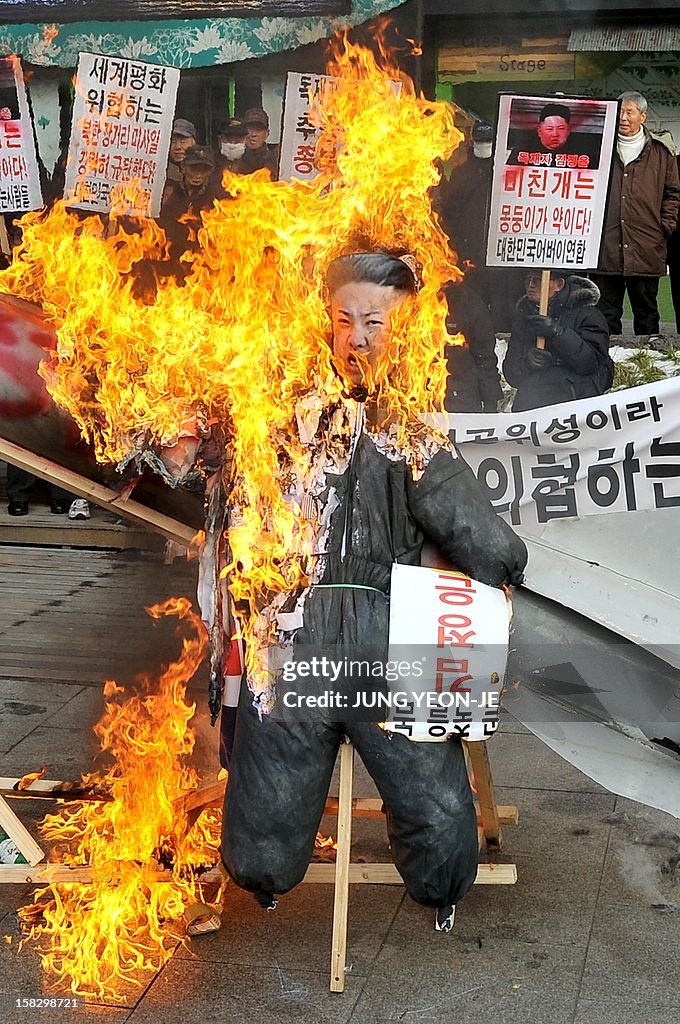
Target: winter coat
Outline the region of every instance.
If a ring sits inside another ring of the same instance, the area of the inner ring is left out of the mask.
[[[535,371],[528,363],[527,355],[536,344],[536,336],[526,318],[538,312],[537,305],[524,296],[519,302],[502,370],[508,383],[517,389],[512,411],[521,411],[599,395],[610,387],[613,379],[613,364],[608,354],[609,332],[604,316],[596,306],[600,292],[592,281],[575,275],[569,278],[561,291],[555,294],[549,304],[548,315],[557,320],[563,330],[559,336],[546,340],[545,347],[555,360],[552,365]]]
[[[465,344],[448,346],[446,351],[448,374],[445,407],[449,412],[467,412],[496,411],[497,402],[502,398],[502,392],[495,349],[496,339],[490,312],[477,291],[466,279],[462,284],[449,286],[446,291],[449,313],[446,324],[449,334],[461,333],[465,338]]]
[[[646,138],[645,146],[639,156],[625,166],[617,153],[614,157],[605,218],[605,225],[597,269],[599,273],[627,276],[663,276],[666,272],[666,253],[667,241],[677,225],[680,202],[680,180],[675,157],[664,144],[644,129]]]

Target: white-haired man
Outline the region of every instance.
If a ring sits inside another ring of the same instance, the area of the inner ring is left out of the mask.
[[[647,100],[638,92],[625,92],[619,97],[621,104],[617,144],[609,191],[604,231],[597,272],[590,275],[601,292],[599,307],[606,317],[611,335],[621,335],[624,294],[627,290],[633,313],[634,334],[659,340],[659,315],[657,301],[659,278],[666,274],[666,244],[677,223],[680,204],[680,181],[674,154],[644,126],[647,116]]]

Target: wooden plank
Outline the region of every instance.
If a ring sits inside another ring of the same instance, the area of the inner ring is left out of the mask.
[[[39,864],[35,866],[25,865],[0,865],[0,883],[15,884],[29,883],[34,884],[43,884],[55,882],[88,883],[92,881],[92,872],[90,866],[72,867],[61,864]],[[146,882],[172,881],[172,873],[168,871],[160,871],[150,870],[143,875]]]
[[[552,55],[537,53],[512,53],[499,56],[491,55],[472,57],[446,56],[440,52],[438,71],[439,78],[444,81],[465,79],[472,81],[536,81],[560,78],[570,80],[575,77],[576,67],[575,54],[564,54]]]
[[[472,769],[474,787],[476,792],[479,815],[486,843],[499,849],[502,842],[502,837],[498,812],[495,797],[486,741],[464,743],[466,753]]]
[[[355,797],[352,801],[352,815],[357,818],[384,819],[385,815],[382,809],[383,803],[380,798],[367,798]],[[514,825],[518,824],[518,810],[515,805],[500,805],[496,806],[499,822],[503,824]],[[337,816],[338,810],[338,798],[329,796],[324,809],[324,814],[330,816]]]
[[[12,839],[30,865],[37,865],[44,857],[44,852],[13,811],[2,796],[0,796],[0,827],[4,833]]]
[[[335,868],[335,882],[332,939],[330,992],[344,992],[347,939],[347,924],[349,893],[352,821],[352,797],[354,762],[354,746],[346,742],[340,746],[340,764],[337,850]]]
[[[115,491],[50,461],[4,439],[0,438],[0,458],[54,484],[61,486],[78,496],[117,513],[137,524],[141,524],[186,547],[191,547],[196,530],[134,501],[120,497]]]
[[[349,884],[404,884],[395,866],[390,863],[376,863],[358,864],[354,863],[349,865]],[[489,885],[494,884],[515,884],[517,880],[516,864],[479,864],[475,884]],[[335,882],[335,864],[310,864],[303,879],[305,883],[321,884]]]

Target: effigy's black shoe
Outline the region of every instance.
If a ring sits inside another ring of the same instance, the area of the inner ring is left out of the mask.
[[[29,510],[29,505],[27,501],[9,501],[8,506],[8,514],[11,516],[23,516],[28,514]]]
[[[57,515],[64,515],[68,513],[72,502],[57,499],[52,501],[50,505],[50,512]]]

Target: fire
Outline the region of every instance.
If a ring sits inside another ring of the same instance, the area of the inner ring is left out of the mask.
[[[422,289],[395,311],[387,357],[371,383],[380,394],[379,415],[397,457],[408,449],[417,471],[419,454],[432,446],[432,428],[414,432],[414,414],[442,411],[445,385],[446,304],[440,291],[445,283],[461,276],[431,205],[429,190],[439,182],[439,167],[461,140],[449,106],[424,99],[384,52],[379,57],[342,37],[336,38],[328,71],[336,81],[319,96],[313,115],[323,133],[317,149],[318,177],[312,182],[271,182],[266,171],[246,177],[224,174],[231,197],[214,205],[197,228],[202,249],[183,258],[192,265],[183,287],[166,277],[154,292],[140,297],[139,283],[168,251],[163,231],[152,221],[131,226],[123,217],[81,219],[58,203],[48,215],[28,214],[22,219],[23,241],[11,267],[0,275],[0,288],[40,305],[59,338],[56,353],[41,370],[54,400],[72,415],[101,462],[149,461],[152,449],[170,445],[210,423],[224,425],[230,508],[228,572],[231,598],[255,611],[242,624],[250,683],[261,694],[270,679],[266,651],[277,642],[275,614],[279,601],[308,582],[308,555],[317,549],[321,524],[301,517],[281,489],[282,465],[290,488],[302,492],[324,475],[324,452],[314,451],[295,422],[296,402],[315,430],[323,411],[313,398],[314,388],[339,399],[344,385],[334,374],[329,345],[330,325],[323,283],[325,267],[341,253],[378,247],[411,252],[422,271]],[[119,760],[112,776],[113,803],[67,810],[47,823],[47,836],[76,844],[72,863],[90,863],[97,879],[92,885],[52,887],[43,935],[51,940],[44,964],[62,981],[71,976],[77,989],[108,995],[137,970],[166,958],[175,939],[167,922],[176,920],[193,891],[193,882],[173,868],[173,883],[152,883],[151,866],[166,844],[174,850],[179,838],[171,799],[193,781],[178,760],[190,752],[186,726],[190,716],[179,680],[165,676],[159,693],[117,704],[112,701],[97,732]],[[330,421],[324,450],[332,457],[334,439],[348,424]],[[199,854],[183,847],[176,863],[195,864]],[[197,640],[188,658],[199,657]]]
[[[23,244],[13,265],[0,276],[0,287],[39,304],[58,333],[56,357],[42,370],[53,398],[71,414],[100,460],[121,463],[135,453],[142,460],[151,445],[169,446],[192,428],[197,414],[229,426],[230,492],[241,514],[230,530],[230,586],[234,599],[255,608],[306,582],[304,558],[314,544],[315,529],[304,529],[280,487],[282,454],[295,481],[310,479],[310,452],[290,426],[294,399],[332,376],[328,339],[330,328],[322,280],[326,265],[341,252],[378,247],[408,250],[422,267],[422,289],[395,313],[388,357],[376,376],[385,421],[390,423],[397,452],[414,441],[404,428],[414,414],[442,410],[446,372],[442,351],[447,341],[442,285],[461,276],[431,205],[429,191],[440,180],[436,162],[446,159],[461,139],[448,105],[418,97],[411,81],[391,64],[388,54],[375,55],[338,37],[328,69],[336,82],[319,97],[314,114],[324,133],[317,150],[322,168],[315,182],[271,182],[266,171],[246,177],[225,174],[225,182],[234,198],[217,203],[198,228],[202,251],[185,255],[193,270],[182,288],[166,278],[152,299],[140,302],[134,281],[144,263],[165,253],[164,233],[152,222],[143,222],[132,234],[113,216],[105,229],[98,218],[78,219],[59,203],[47,217],[35,213],[23,217]],[[250,675],[264,685],[267,672],[261,653],[273,639],[271,622],[253,620],[247,651]]]
[[[185,702],[186,685],[204,657],[204,628],[184,598],[148,610],[153,616],[176,615],[191,627],[192,635],[183,641],[182,657],[165,670],[159,680],[141,679],[141,692],[130,696],[114,682],[105,683],[106,712],[94,730],[114,762],[109,772],[84,776],[84,785],[95,784],[110,795],[110,801],[69,803],[41,823],[41,835],[56,843],[52,853],[69,866],[88,866],[92,880],[86,883],[53,883],[35,893],[34,904],[19,912],[38,948],[51,988],[109,1000],[123,999],[127,987],[140,984],[145,972],[156,971],[171,955],[184,930],[177,924],[188,905],[200,898],[196,870],[215,861],[216,827],[202,819],[190,830],[179,798],[198,783],[196,772],[186,765],[195,741],[189,725],[196,706]]]

